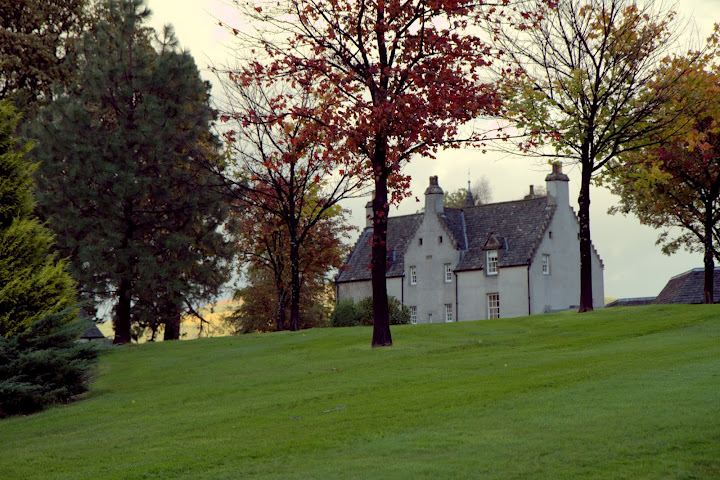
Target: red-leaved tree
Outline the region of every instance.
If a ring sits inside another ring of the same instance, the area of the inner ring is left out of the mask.
[[[271,86],[282,79],[320,99],[320,108],[295,108],[293,115],[312,119],[322,130],[320,136],[328,145],[325,162],[343,163],[352,175],[371,177],[374,183],[372,256],[371,261],[374,324],[372,346],[392,345],[385,278],[387,218],[391,201],[397,201],[408,193],[409,177],[402,174],[402,168],[414,156],[433,156],[441,146],[481,140],[479,133],[461,127],[479,116],[497,114],[501,104],[494,84],[483,80],[483,73],[496,54],[476,33],[475,24],[483,18],[501,13],[503,7],[462,0],[292,0],[286,3],[249,4],[236,0],[236,4],[254,30],[233,29],[239,40],[248,42],[242,51],[250,54],[246,65],[235,72],[237,81]]]

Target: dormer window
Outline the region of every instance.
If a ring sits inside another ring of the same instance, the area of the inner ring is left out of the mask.
[[[498,250],[488,250],[486,253],[486,275],[498,275]]]

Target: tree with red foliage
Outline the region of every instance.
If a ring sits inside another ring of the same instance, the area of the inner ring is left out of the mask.
[[[720,109],[716,100],[720,95],[720,67],[709,62],[719,53],[709,49],[703,61],[678,84],[685,94],[670,99],[667,111],[683,109],[686,115],[682,122],[691,125],[671,139],[624,155],[622,159],[611,162],[606,178],[610,181],[611,190],[621,198],[621,203],[610,212],[634,213],[642,223],[663,230],[656,243],[662,246],[663,253],[670,255],[682,247],[691,252],[702,251],[704,255],[704,303],[713,303],[714,275],[714,259],[720,261]],[[693,101],[693,96],[711,100],[704,102]],[[702,107],[698,109],[687,109],[688,103]],[[720,42],[720,36],[717,31],[712,38]],[[678,226],[681,232],[675,236]]]
[[[324,258],[317,248],[328,248],[327,253],[333,251],[332,243],[342,238],[345,231],[344,216],[338,205],[341,200],[361,194],[362,179],[351,176],[342,158],[335,156],[323,139],[323,132],[316,122],[303,117],[299,112],[312,110],[319,100],[281,80],[271,85],[243,81],[232,72],[225,83],[226,111],[219,117],[229,128],[224,132],[228,165],[209,164],[223,180],[223,191],[228,201],[236,207],[236,216],[244,226],[241,233],[249,242],[260,242],[243,255],[257,266],[259,261],[272,270],[278,289],[278,330],[285,329],[283,301],[290,294],[289,330],[299,329],[303,264],[308,265],[308,258]],[[327,259],[314,267],[326,273],[336,261]],[[327,224],[334,227],[329,237],[323,238]]]
[[[483,81],[482,75],[497,53],[475,33],[474,23],[502,12],[503,7],[462,0],[291,0],[282,6],[271,2],[252,5],[236,0],[235,3],[255,29],[250,33],[232,29],[251,54],[249,62],[234,73],[235,80],[241,83],[260,83],[268,87],[283,79],[321,101],[316,108],[305,106],[293,110],[294,116],[313,119],[327,147],[323,162],[344,163],[343,170],[359,178],[371,178],[374,184],[372,257],[371,262],[374,324],[372,346],[392,346],[385,275],[387,222],[390,203],[408,195],[409,179],[401,170],[414,156],[432,157],[442,145],[456,145],[462,141],[481,141],[481,135],[475,131],[462,132],[460,127],[481,115],[495,115],[502,106],[494,84]]]

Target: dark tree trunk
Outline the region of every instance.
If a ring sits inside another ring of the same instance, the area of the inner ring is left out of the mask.
[[[299,329],[300,307],[300,280],[299,257],[300,257],[298,241],[294,238],[292,238],[290,244],[291,283],[290,325],[290,331],[296,331]]]
[[[704,236],[704,303],[709,304],[714,303],[714,268],[713,245],[713,215],[712,200],[705,203]]]
[[[287,294],[284,288],[278,288],[278,295],[276,315],[276,331],[283,331],[285,327],[286,315],[286,300]],[[277,279],[278,284],[283,281],[281,279]]]
[[[123,279],[120,283],[118,291],[118,301],[115,307],[114,324],[115,336],[113,342],[115,344],[123,344],[131,342],[131,323],[130,319],[131,309],[131,281],[128,279]]]
[[[592,165],[583,162],[582,169],[580,194],[578,199],[579,207],[578,219],[579,223],[580,274],[580,295],[579,312],[581,313],[593,310],[592,275],[592,249],[590,229],[590,184],[592,173]]]
[[[177,306],[173,304],[169,304],[167,308],[168,308],[168,314],[167,318],[165,322],[164,334],[163,341],[174,340],[179,340],[180,336],[181,316],[181,311]]]
[[[372,347],[387,346],[392,346],[392,339],[390,330],[388,298],[386,285],[387,251],[386,245],[387,237],[387,219],[389,211],[387,183],[387,174],[384,169],[375,175],[375,197],[372,202],[373,208],[373,233],[372,242],[371,275],[373,306],[373,330]]]

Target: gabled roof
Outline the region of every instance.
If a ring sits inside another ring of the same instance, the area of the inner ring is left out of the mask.
[[[499,257],[498,262],[498,267],[504,267],[529,264],[555,211],[556,206],[548,206],[546,197],[527,199],[476,206],[464,209],[468,241],[469,245],[466,253],[456,268],[457,271],[483,269],[485,260],[484,247],[494,234],[496,238],[504,237],[505,249]]]
[[[99,329],[96,325],[92,326],[86,330],[80,338],[82,339],[86,339],[90,340],[95,339],[102,339],[106,338]]]
[[[404,272],[404,255],[409,241],[422,220],[422,214],[408,215],[388,218],[387,248],[388,256],[388,269],[385,277],[395,277],[402,276]],[[370,269],[371,259],[372,227],[367,227],[362,232],[347,262],[342,268],[336,280],[338,282],[346,282],[371,279],[371,273]]]
[[[484,268],[485,254],[483,248],[491,237],[504,244],[498,263],[500,267],[504,267],[529,264],[557,207],[547,205],[546,197],[535,198],[468,207],[461,209],[445,208],[443,213],[438,216],[457,244],[457,249],[465,252],[455,269],[457,271],[478,270]],[[385,277],[397,277],[404,275],[404,255],[409,241],[422,221],[424,214],[417,214],[405,216],[388,218],[388,269]],[[338,283],[371,279],[370,263],[372,228],[365,228],[347,262],[336,279]]]
[[[704,303],[704,268],[697,268],[675,276],[670,279],[653,303],[658,304],[699,304]],[[720,267],[716,267],[714,271],[713,296],[714,302],[720,302]]]

